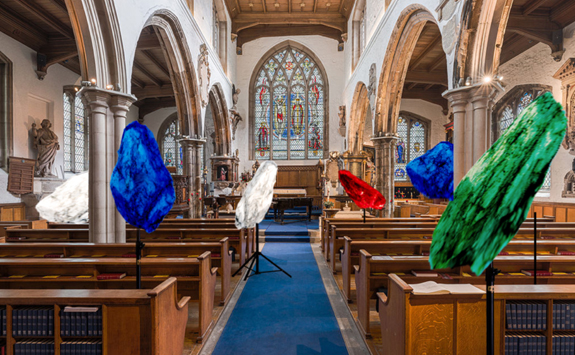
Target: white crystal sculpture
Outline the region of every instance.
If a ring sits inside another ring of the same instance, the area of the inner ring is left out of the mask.
[[[36,206],[41,218],[45,219],[50,222],[79,224],[82,223],[88,223],[89,219],[88,176],[88,172],[75,175],[60,186],[51,194],[42,199]]]
[[[275,184],[278,169],[276,163],[272,161],[266,161],[260,166],[252,179],[247,186],[243,195],[236,208],[236,213],[235,224],[238,229],[248,228],[252,228],[263,220],[272,202],[273,196],[273,188]]]

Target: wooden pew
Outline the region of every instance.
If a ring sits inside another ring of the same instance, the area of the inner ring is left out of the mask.
[[[370,305],[370,300],[375,297],[378,289],[388,285],[389,274],[393,273],[401,276],[403,280],[409,283],[417,283],[440,280],[445,283],[464,283],[481,284],[484,280],[484,276],[475,276],[470,273],[468,265],[451,269],[439,269],[433,271],[443,274],[447,279],[440,277],[418,277],[411,275],[411,270],[429,270],[429,261],[427,256],[373,256],[365,250],[360,250],[360,264],[354,266],[355,272],[358,319],[359,326],[365,336],[370,337],[369,319]],[[542,276],[537,277],[539,284],[572,284],[575,280],[575,257],[571,256],[544,255],[538,257],[537,270],[543,270],[558,273],[563,271],[566,275]],[[528,284],[533,282],[533,278],[520,273],[522,269],[533,270],[533,256],[497,256],[494,261],[495,267],[501,270],[502,274],[497,276],[498,283],[507,284]]]
[[[429,255],[431,240],[380,240],[376,241],[358,240],[353,240],[348,237],[344,237],[344,248],[341,254],[342,276],[343,283],[342,292],[347,301],[351,303],[351,280],[355,265],[359,265],[360,255],[360,250],[364,250],[374,256],[387,255],[391,256],[402,255],[415,255],[424,256]],[[575,240],[538,240],[537,245],[538,255],[546,255],[575,254]],[[511,240],[499,255],[533,255],[533,240]]]
[[[0,221],[0,237],[6,237],[5,229],[9,227],[20,227],[24,229],[46,229],[48,224],[46,220],[35,220],[31,221],[24,220],[20,221],[14,221],[4,222]]]
[[[7,354],[13,354],[12,350],[17,340],[12,334],[11,330],[14,326],[12,322],[12,313],[15,308],[42,305],[54,310],[54,336],[42,338],[54,341],[55,354],[60,354],[61,342],[74,339],[70,337],[62,337],[60,331],[60,311],[66,306],[91,306],[100,307],[104,321],[102,336],[92,338],[102,340],[102,350],[104,354],[124,355],[141,354],[161,355],[166,354],[182,354],[184,349],[189,297],[184,297],[178,301],[177,294],[177,281],[173,276],[152,289],[132,290],[63,290],[55,289],[33,290],[0,290],[0,305],[6,308],[7,315],[6,319],[7,331],[5,338]]]
[[[134,244],[120,243],[101,244],[87,243],[5,243],[0,245],[0,259],[24,257],[31,258],[135,258],[135,248]],[[231,295],[230,285],[232,261],[228,238],[224,238],[216,242],[176,243],[147,243],[142,251],[142,258],[146,259],[157,258],[180,258],[197,257],[207,251],[211,253],[212,266],[217,267],[221,285],[220,304],[224,304]]]
[[[149,234],[141,230],[141,239],[145,242],[172,242],[209,241],[218,241],[223,238],[228,237],[230,246],[234,248],[239,256],[240,265],[243,263],[249,251],[248,258],[253,252],[252,244],[245,230],[238,230],[234,228],[216,229],[179,229],[163,228],[155,231]],[[7,237],[7,242],[31,242],[86,243],[89,239],[89,231],[86,229],[59,229],[31,230],[12,227],[6,229]],[[126,229],[126,240],[131,243],[136,241],[137,229]]]
[[[47,288],[70,289],[130,289],[136,287],[136,266],[134,261],[126,258],[64,258],[60,259],[38,258],[5,258],[0,260],[0,289],[40,289]],[[141,260],[142,270],[142,284],[144,288],[154,287],[168,279],[170,274],[175,275],[178,282],[178,292],[183,295],[188,296],[198,305],[199,317],[198,325],[199,335],[197,340],[201,342],[212,325],[212,318],[217,268],[211,267],[210,252],[205,252],[197,258],[146,258]],[[106,280],[98,280],[97,276],[106,273],[127,273],[126,277],[122,279]],[[59,275],[56,279],[53,275]]]

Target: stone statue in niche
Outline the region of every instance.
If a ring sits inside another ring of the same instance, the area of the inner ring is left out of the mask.
[[[325,173],[327,181],[331,182],[332,188],[336,188],[339,180],[339,171],[342,167],[343,164],[341,163],[340,156],[339,152],[335,151],[329,152],[329,158],[326,164],[326,173]]]
[[[206,107],[208,104],[209,87],[211,72],[210,73],[208,54],[208,47],[203,43],[200,47],[200,53],[198,61],[198,72],[199,86],[200,96],[202,107]]]
[[[232,126],[232,139],[235,140],[235,135],[239,122],[243,120],[237,109],[237,107],[238,97],[241,91],[241,90],[236,88],[233,84],[232,91],[232,95],[233,107],[229,110],[230,116],[230,122]]]
[[[367,88],[368,90],[368,96],[370,96],[375,95],[376,87],[376,65],[377,64],[373,63],[370,67],[369,74],[369,84]]]
[[[34,139],[34,146],[38,151],[38,155],[36,161],[35,175],[38,177],[43,177],[54,176],[52,173],[52,168],[57,152],[60,148],[57,135],[51,130],[52,124],[48,119],[44,119],[41,123],[41,129],[36,129],[36,123],[32,123],[32,132]]]
[[[346,133],[346,114],[345,105],[341,105],[340,107],[339,105],[339,111],[338,115],[339,119],[339,132],[342,137],[345,137]]]

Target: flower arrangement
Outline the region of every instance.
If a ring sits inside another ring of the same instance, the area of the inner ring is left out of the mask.
[[[325,200],[323,204],[326,209],[330,209],[334,207],[334,202],[332,201],[327,200],[326,202]]]

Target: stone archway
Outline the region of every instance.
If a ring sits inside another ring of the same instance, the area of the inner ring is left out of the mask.
[[[231,133],[228,108],[223,91],[220,84],[215,83],[209,93],[209,101],[208,108],[211,108],[212,116],[214,122],[215,142],[215,148],[214,153],[218,156],[223,156],[224,154],[231,155]]]
[[[387,201],[383,213],[384,217],[392,217],[394,208],[394,153],[397,136],[397,128],[400,109],[404,85],[409,66],[417,43],[427,22],[437,23],[433,15],[420,5],[411,5],[406,8],[400,16],[392,34],[386,52],[379,81],[376,100],[373,141],[376,155],[375,159],[376,171],[375,184],[377,189],[383,194]]]
[[[357,154],[361,151],[364,140],[364,131],[369,108],[369,93],[366,85],[362,82],[358,82],[354,94],[350,112],[350,121],[348,135],[348,147],[350,152]]]

